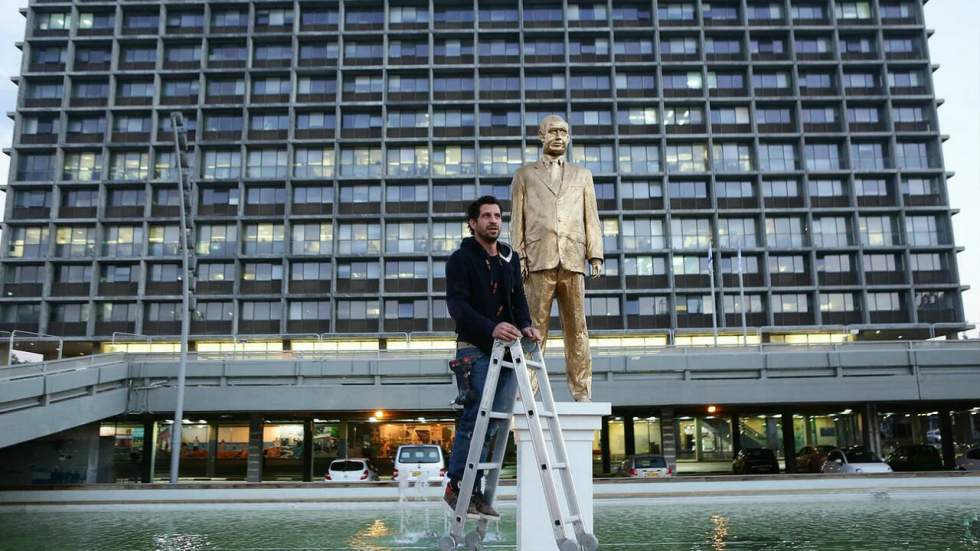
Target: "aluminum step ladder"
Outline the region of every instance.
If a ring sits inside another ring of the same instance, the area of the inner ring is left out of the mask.
[[[496,517],[467,514],[478,470],[485,471],[484,497],[488,503],[493,504],[512,424],[513,412],[495,412],[492,408],[500,373],[502,368],[514,369],[518,387],[518,396],[522,404],[535,456],[556,543],[559,551],[594,551],[598,549],[598,540],[585,529],[569,463],[568,456],[541,347],[529,338],[507,342],[496,339],[493,345],[489,366],[455,510],[452,511],[449,534],[439,540],[440,551],[476,551],[481,549],[488,522]],[[497,433],[491,461],[482,463],[481,454],[491,420],[500,420],[507,431]],[[468,519],[477,521],[475,529],[464,535],[465,524]],[[547,429],[551,436],[551,446],[547,445],[541,419],[546,421]],[[534,370],[538,383],[537,394],[532,386],[530,370]],[[566,532],[566,525],[572,525],[575,540],[569,539]],[[564,513],[560,499],[564,499],[568,515]],[[555,472],[561,476],[560,484],[556,483]],[[536,401],[535,393],[540,397],[540,402]]]

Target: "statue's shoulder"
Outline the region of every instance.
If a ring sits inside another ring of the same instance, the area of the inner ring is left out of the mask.
[[[523,165],[516,170],[515,176],[523,177],[529,174],[534,168],[537,162],[528,163]]]
[[[568,162],[566,165],[566,169],[572,169],[574,172],[584,174],[591,175],[591,170],[585,166],[577,163]]]

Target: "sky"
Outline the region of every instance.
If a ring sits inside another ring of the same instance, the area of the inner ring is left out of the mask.
[[[980,323],[980,243],[971,240],[980,234],[980,33],[975,32],[980,25],[980,0],[929,0],[925,6],[926,27],[936,31],[929,41],[931,60],[940,67],[934,74],[935,96],[946,101],[939,109],[940,130],[951,138],[942,145],[946,169],[956,174],[948,183],[950,204],[960,211],[953,217],[955,242],[966,249],[957,256],[961,283],[972,288],[963,295],[966,319],[975,324]],[[17,88],[9,79],[19,74],[21,52],[13,45],[24,37],[24,19],[17,10],[27,5],[27,0],[0,0],[0,112],[13,111],[16,106]],[[0,116],[0,147],[10,147],[13,125],[10,118]],[[0,153],[0,185],[6,185],[10,158]],[[978,329],[974,329],[969,336],[979,337]],[[0,193],[0,213],[5,198]]]

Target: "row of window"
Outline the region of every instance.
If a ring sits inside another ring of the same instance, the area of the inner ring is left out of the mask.
[[[759,171],[772,172],[863,170],[924,170],[941,168],[935,142],[899,141],[894,146],[882,141],[852,142],[845,157],[845,145],[835,141],[808,139],[807,143],[763,142],[757,148],[750,142],[715,143],[711,148],[701,142],[667,143],[662,152],[660,143],[620,143],[618,148],[604,143],[580,143],[570,149],[571,160],[599,174],[702,173],[709,171],[731,173]],[[479,148],[463,145],[420,145],[403,147],[389,146],[384,154],[380,146],[343,146],[336,151],[331,147],[295,147],[291,156],[286,148],[249,147],[245,155],[238,149],[204,149],[199,176],[205,180],[240,179],[331,178],[335,176],[359,178],[448,176],[510,176],[523,165],[538,160],[538,146],[487,144]],[[64,153],[58,178],[65,181],[144,180],[151,177],[173,177],[174,157],[170,154],[157,155],[156,166],[151,167],[149,153],[144,151],[112,152],[108,171],[104,172],[101,151],[69,150]],[[52,153],[24,153],[17,154],[17,180],[22,181],[46,181],[56,179],[56,155]]]
[[[337,261],[335,277],[331,261],[289,261],[287,268],[281,262],[243,262],[237,267],[235,262],[201,262],[198,266],[198,281],[208,283],[228,283],[220,292],[231,292],[233,281],[282,283],[287,272],[292,282],[315,281],[399,281],[414,280],[424,284],[431,274],[434,281],[445,279],[445,262],[437,258],[431,261],[420,259]],[[676,254],[669,259],[662,255],[630,255],[621,260],[618,256],[607,257],[602,277],[615,279],[620,276],[661,278],[650,285],[635,284],[630,287],[665,287],[669,276],[703,276],[695,282],[678,286],[708,287],[707,277],[717,259],[722,274],[748,276],[747,287],[761,287],[763,271],[768,273],[773,285],[810,285],[809,255],[770,253],[763,264],[759,255],[749,254],[739,257],[727,253],[712,261],[705,255]],[[951,257],[948,253],[922,252],[909,253],[907,262],[903,253],[865,253],[858,255],[819,252],[814,263],[817,273],[824,275],[847,273],[855,277],[850,281],[834,281],[833,284],[855,285],[858,271],[863,270],[868,284],[903,284],[906,264],[918,285],[923,277],[952,272]],[[36,295],[49,276],[55,285],[80,284],[79,294],[87,295],[90,282],[94,281],[92,264],[56,264],[51,271],[42,265],[26,264],[7,265],[3,283],[37,285]],[[126,289],[116,290],[114,294],[135,294],[135,286],[140,280],[141,267],[134,263],[101,263],[97,271],[99,284],[130,284]],[[146,267],[147,292],[154,295],[154,284],[178,283],[181,276],[180,265],[171,263],[148,263]],[[280,287],[258,289],[278,294]],[[302,288],[290,288],[290,293],[307,292]],[[941,283],[949,280],[935,277],[932,282]],[[22,289],[19,296],[33,296]],[[395,285],[387,290],[406,290]],[[60,286],[53,294],[64,292]]]
[[[945,218],[932,215],[905,215],[903,232],[899,217],[891,215],[837,216],[813,216],[812,227],[800,216],[724,217],[714,222],[709,218],[672,218],[668,224],[661,218],[602,219],[604,245],[607,250],[644,251],[671,248],[677,250],[706,249],[713,243],[722,247],[772,248],[829,247],[846,247],[860,244],[867,247],[950,245],[951,237]],[[288,252],[294,255],[332,255],[336,241],[336,254],[448,253],[456,249],[467,232],[462,222],[392,222],[384,225],[377,223],[338,223],[336,236],[332,222],[290,224]],[[97,254],[116,257],[173,256],[179,252],[179,230],[177,225],[151,225],[144,235],[143,225],[105,225],[99,240],[95,226],[58,226],[54,228],[54,257],[93,257]],[[287,254],[286,224],[270,223],[244,224],[240,230],[238,224],[198,224],[196,250],[200,256],[269,255]],[[49,254],[50,229],[46,226],[10,226],[7,254],[14,258],[46,258]]]
[[[889,121],[899,127],[927,130],[931,127],[932,111],[930,106],[922,103],[895,104],[889,109],[879,102],[851,103],[843,111],[838,102],[802,103],[798,117],[795,103],[758,102],[755,106],[740,104],[712,105],[707,118],[716,133],[724,133],[725,125],[739,125],[738,132],[747,132],[753,119],[757,125],[777,125],[786,130],[794,130],[797,117],[809,128],[841,130],[845,119],[854,131],[864,129],[885,130]],[[516,135],[533,132],[542,119],[553,112],[530,109],[523,116],[520,110],[482,104],[477,114],[471,109],[421,109],[388,109],[385,121],[380,110],[345,108],[339,118],[342,131],[394,129],[447,129],[490,130],[497,136],[501,129],[510,130]],[[622,133],[658,133],[661,120],[670,126],[703,125],[706,121],[704,108],[689,105],[664,107],[663,113],[656,107],[642,107],[622,104],[614,112],[611,106],[573,106],[568,117],[573,132],[608,133],[614,120]],[[265,110],[252,112],[247,119],[239,110],[205,111],[202,125],[198,125],[195,116],[185,117],[185,124],[190,131],[204,130],[204,142],[209,141],[209,134],[220,133],[220,139],[238,140],[246,126],[250,132],[289,131],[291,118],[288,111]],[[297,136],[333,137],[338,118],[334,109],[297,111],[293,116]],[[69,111],[65,127],[68,141],[77,141],[82,134],[105,134],[108,126],[105,114]],[[114,133],[150,134],[154,127],[152,113],[127,111],[113,113],[111,128]],[[62,123],[58,116],[23,116],[20,127],[22,135],[30,136],[59,134]],[[169,115],[161,112],[158,116],[158,139],[170,139],[172,132]]]
[[[567,79],[564,72],[527,72],[523,79],[518,71],[482,71],[478,78],[456,70],[452,75],[436,74],[431,83],[428,76],[416,73],[388,74],[387,78],[380,72],[345,72],[342,88],[345,100],[380,100],[385,90],[391,95],[410,94],[412,100],[430,97],[430,89],[436,99],[468,99],[473,97],[478,83],[482,99],[505,99],[522,93],[529,99],[563,99],[567,90],[576,98],[609,99],[614,87],[621,98],[658,97],[656,72],[625,68],[611,77],[608,72],[593,71],[573,71]],[[734,68],[703,71],[663,67],[661,83],[663,95],[674,97],[702,97],[706,88],[711,95],[738,96],[753,94],[764,96],[787,96],[795,94],[794,81],[803,96],[838,95],[838,83],[847,95],[882,95],[884,82],[893,94],[925,94],[929,86],[929,71],[923,68],[891,67],[887,69],[863,66],[846,68],[840,79],[834,68],[800,69],[796,78],[790,69],[757,68],[749,79],[744,69]],[[199,78],[163,77],[160,86],[160,101],[167,103],[197,103],[200,87]],[[129,105],[152,101],[157,87],[151,78],[120,79],[116,88],[115,102]],[[299,75],[297,79],[297,101],[303,101],[305,95],[318,101],[335,98],[337,88],[336,77]],[[235,103],[244,99],[245,79],[232,77],[210,77],[206,96],[226,100],[221,103]],[[108,80],[75,78],[72,83],[69,99],[106,103],[110,90]],[[30,79],[25,92],[27,107],[33,101],[60,100],[66,95],[62,81]],[[273,76],[253,81],[253,95],[287,96],[292,92],[289,77]]]
[[[450,320],[445,300],[433,299],[418,299],[306,301],[238,301],[238,305],[232,301],[200,301],[192,315],[194,322],[233,322],[237,316],[239,322],[270,321],[311,321],[348,320],[427,320],[430,316],[435,320]],[[757,294],[723,294],[718,309],[720,314],[764,314],[769,311],[776,315],[810,313],[819,310],[827,322],[827,314],[840,313],[881,312],[906,313],[910,309],[906,305],[909,295],[900,291],[869,292],[863,308],[860,293],[774,293],[769,296]],[[585,316],[670,316],[672,304],[676,316],[704,314],[711,315],[716,310],[715,297],[708,295],[678,295],[672,298],[668,295],[628,296],[625,301],[626,309],[621,310],[622,298],[618,296],[586,296],[585,301]],[[50,322],[62,324],[86,324],[94,308],[96,322],[135,322],[140,312],[140,305],[134,302],[99,302],[93,303],[50,303]],[[915,291],[912,301],[921,318],[923,313],[956,311],[956,293],[939,290]],[[40,305],[27,303],[0,305],[0,323],[38,323],[40,316]],[[181,320],[180,302],[147,302],[142,305],[144,322],[176,322]],[[861,318],[846,321],[861,323]],[[753,318],[753,325],[759,325],[757,318]],[[558,316],[553,308],[552,317]]]
[[[653,26],[655,16],[659,25],[741,25],[743,20],[739,2],[698,2],[691,0],[666,2],[651,11],[650,2],[619,3],[610,10],[604,2],[571,2],[568,6],[528,4],[521,13],[515,6],[482,6],[477,11],[468,5],[436,5],[433,11],[416,5],[392,5],[386,9],[349,3],[344,10],[344,28],[348,30],[383,29],[386,22],[389,29],[410,29],[427,28],[431,20],[437,28],[471,28],[475,22],[487,28],[516,27],[523,18],[525,28],[558,25],[604,27],[611,23],[615,26]],[[918,19],[916,3],[910,0],[896,0],[876,2],[836,0],[828,4],[827,0],[812,0],[793,3],[787,12],[782,2],[767,0],[749,0],[744,18],[751,24],[773,25],[785,22],[787,15],[795,23],[806,25],[829,22],[831,15],[841,24],[870,22],[876,12],[882,20],[896,20],[906,24]],[[292,7],[268,7],[258,4],[251,15],[248,7],[212,6],[210,10],[210,25],[213,32],[231,29],[246,30],[251,19],[256,30],[292,30],[297,23],[299,30],[337,29],[341,19],[337,7],[302,5],[298,15]],[[206,20],[204,10],[168,6],[164,17],[151,5],[123,9],[121,29],[124,33],[157,34],[162,21],[167,30],[195,31],[204,27]],[[115,12],[80,8],[76,15],[78,31],[112,31],[115,26]],[[71,11],[37,10],[34,15],[34,30],[39,31],[64,31],[71,28]]]
[[[710,59],[723,60],[743,59],[747,52],[757,59],[790,59],[791,48],[799,60],[835,59],[835,52],[845,59],[875,59],[881,51],[891,58],[909,59],[924,56],[922,37],[915,35],[885,33],[880,46],[876,34],[842,35],[838,40],[829,35],[799,34],[792,41],[784,36],[767,32],[751,36],[746,44],[742,36],[727,34],[708,35],[702,42],[697,34],[662,33],[658,44],[664,61],[697,58],[703,53]],[[300,65],[317,64],[336,64],[341,52],[337,42],[300,42],[297,52],[291,42],[256,42],[251,47],[242,42],[214,41],[206,47],[185,41],[164,44],[162,59],[164,69],[197,67],[203,58],[217,67],[225,67],[229,62],[245,65],[250,56],[253,67],[288,67],[296,58]],[[434,41],[431,52],[436,63],[472,63],[476,54],[481,64],[519,62],[523,53],[525,63],[546,63],[565,62],[566,45],[562,38],[527,38],[522,45],[517,35],[504,38],[483,38],[474,46],[473,40],[462,38],[441,38]],[[614,38],[576,35],[569,40],[567,52],[571,61],[608,61],[613,53],[619,61],[654,61],[654,39],[632,35]],[[429,40],[401,40],[391,39],[386,48],[382,42],[347,40],[343,48],[343,58],[348,65],[381,65],[386,57],[390,64],[424,65],[429,63]],[[108,44],[75,43],[73,69],[77,71],[108,70],[113,62],[113,47]],[[118,48],[117,64],[120,69],[151,69],[157,66],[157,45],[152,43],[126,43]],[[68,47],[58,44],[36,43],[31,46],[29,57],[32,71],[43,71],[48,66],[66,64],[68,59]]]

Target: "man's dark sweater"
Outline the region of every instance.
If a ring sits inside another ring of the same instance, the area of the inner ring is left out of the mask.
[[[497,241],[498,257],[491,257],[475,238],[469,237],[463,240],[460,248],[451,255],[446,266],[447,288],[447,304],[450,316],[455,320],[458,338],[478,347],[486,353],[490,353],[493,341],[492,333],[496,325],[501,322],[511,323],[521,330],[532,326],[529,309],[521,280],[520,257],[508,244]]]

